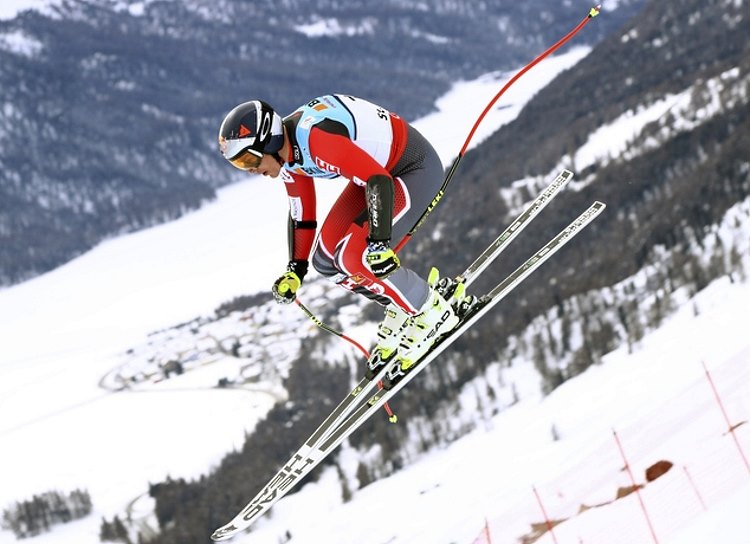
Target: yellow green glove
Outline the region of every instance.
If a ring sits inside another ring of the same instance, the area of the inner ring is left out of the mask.
[[[375,276],[380,279],[386,278],[396,271],[400,266],[400,262],[396,254],[389,246],[388,242],[384,241],[370,241],[368,244],[367,255],[366,257],[368,265]]]
[[[308,270],[309,264],[307,260],[291,260],[288,264],[286,272],[274,282],[272,289],[272,293],[277,303],[286,304],[293,302],[296,298],[296,293],[300,286]]]
[[[287,271],[280,277],[276,281],[273,285],[272,290],[274,298],[278,303],[285,304],[293,302],[296,298],[297,291],[303,282],[296,273],[292,271]]]

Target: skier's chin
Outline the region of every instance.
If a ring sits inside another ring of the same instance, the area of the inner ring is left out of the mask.
[[[255,171],[257,172],[253,172],[253,174],[258,175],[260,175],[265,178],[275,178],[279,176],[280,171],[273,172],[271,171]]]

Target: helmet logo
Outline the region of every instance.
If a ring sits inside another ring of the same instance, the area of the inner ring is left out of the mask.
[[[265,111],[263,117],[262,122],[260,128],[260,136],[259,138],[261,142],[265,142],[269,135],[271,131],[271,116],[270,112]]]
[[[245,126],[244,124],[240,124],[239,133],[239,137],[245,137],[252,134],[252,131]]]

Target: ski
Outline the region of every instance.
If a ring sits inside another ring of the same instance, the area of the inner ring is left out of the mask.
[[[606,205],[597,201],[489,292],[474,309],[451,333],[437,341],[432,350],[406,372],[397,369],[395,359],[390,362],[379,375],[385,378],[387,387],[379,390],[365,402],[350,410],[345,418],[335,418],[341,422],[320,432],[321,428],[304,444],[267,484],[230,523],[216,530],[211,537],[215,542],[225,540],[248,528],[272,506],[285,495],[348,437],[370,418],[383,405],[493,307],[601,213]],[[357,396],[363,398],[361,391]]]
[[[483,297],[480,306],[469,315],[452,331],[446,336],[438,340],[432,350],[406,372],[400,372],[394,364],[390,365],[384,377],[384,387],[369,398],[367,402],[355,410],[318,448],[324,451],[330,451],[336,447],[386,402],[410,381],[433,360],[456,340],[472,325],[504,298],[535,270],[547,260],[600,214],[606,206],[603,202],[596,201],[577,218]]]
[[[456,278],[468,287],[495,259],[530,222],[567,184],[574,176],[572,171],[563,169],[554,179],[521,213],[467,269],[464,273]]]
[[[520,214],[467,268],[463,273],[456,277],[456,281],[464,283],[467,287],[488,267],[530,222],[567,184],[575,176],[571,170],[563,169],[553,180]],[[337,425],[353,411],[359,400],[369,394],[380,383],[388,368],[385,364],[376,374],[361,378],[359,382],[352,390],[327,417],[306,442],[307,447],[313,447],[335,429]]]

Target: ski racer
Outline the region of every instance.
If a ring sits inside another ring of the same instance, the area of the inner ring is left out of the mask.
[[[433,268],[427,281],[401,264],[397,254],[409,238],[408,234],[436,197],[442,185],[443,168],[436,151],[420,133],[395,113],[363,99],[341,94],[331,94],[315,98],[283,119],[269,104],[258,99],[239,104],[227,114],[220,127],[219,144],[222,155],[235,167],[250,173],[281,178],[289,198],[288,240],[289,260],[286,270],[272,286],[273,297],[280,303],[293,302],[307,272],[310,260],[317,271],[342,287],[376,301],[385,307],[385,316],[378,328],[378,340],[367,366],[372,370],[381,367],[394,356],[405,371],[424,355],[436,339],[456,327],[459,321],[455,309],[464,296],[462,285],[446,300],[436,289],[438,272]],[[341,176],[349,181],[323,221],[317,238],[316,196],[314,179],[332,179]]]

